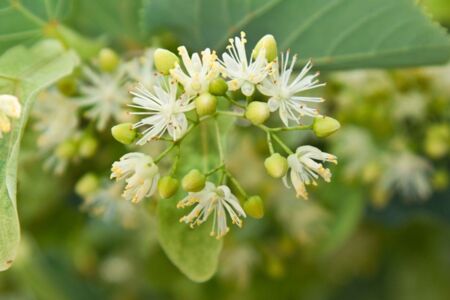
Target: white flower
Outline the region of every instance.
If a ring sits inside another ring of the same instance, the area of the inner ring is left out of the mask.
[[[228,83],[230,91],[234,91],[241,89],[242,93],[247,96],[251,96],[254,92],[256,84],[260,83],[268,74],[270,66],[267,61],[265,55],[265,48],[260,50],[255,60],[252,58],[248,61],[245,47],[246,41],[244,32],[241,32],[241,38],[236,37],[233,39],[229,39],[231,45],[227,46],[228,53],[224,53],[220,62],[224,76],[231,79]]]
[[[78,107],[75,101],[72,101],[62,94],[54,91],[42,93],[37,100],[33,110],[33,116],[37,119],[34,125],[34,129],[40,132],[37,142],[38,146],[44,150],[49,150],[53,149],[63,142],[74,136],[78,125],[77,111]]]
[[[308,196],[305,185],[311,185],[309,184],[317,185],[316,179],[318,179],[319,175],[327,182],[329,182],[331,178],[331,173],[329,169],[324,168],[320,162],[328,162],[337,163],[337,159],[336,156],[326,153],[315,147],[311,146],[302,146],[296,149],[296,153],[289,155],[288,159],[288,163],[290,170],[290,179],[296,191],[297,197],[302,197],[307,200]],[[289,187],[287,180],[287,174],[283,179],[285,185]]]
[[[240,217],[246,217],[246,215],[240,204],[238,199],[233,195],[227,186],[223,185],[216,187],[212,182],[206,182],[205,188],[201,192],[190,193],[176,205],[179,208],[183,208],[189,206],[196,205],[192,211],[187,215],[181,218],[180,221],[189,224],[193,227],[201,224],[207,221],[208,217],[213,213],[213,222],[211,236],[215,236],[218,240],[225,235],[229,230],[227,224],[227,218],[226,214],[228,214],[232,221],[232,223],[240,227],[242,226],[242,221]]]
[[[21,105],[17,97],[13,95],[3,94],[5,95],[0,95],[0,140],[4,133],[10,132],[11,128],[11,122],[9,118],[14,118],[16,119],[20,117],[21,111]]]
[[[308,107],[305,103],[312,102],[322,102],[323,98],[300,96],[296,94],[325,85],[326,84],[319,84],[317,79],[318,73],[312,75],[308,73],[313,66],[310,60],[294,80],[290,79],[295,65],[296,59],[295,54],[289,66],[289,51],[285,55],[281,54],[281,64],[276,60],[269,75],[258,87],[261,93],[270,97],[268,104],[271,111],[279,110],[279,114],[282,121],[286,126],[289,126],[289,119],[300,124],[300,118],[304,116],[309,116],[314,117],[319,115],[316,109]]]
[[[134,203],[138,203],[145,197],[149,197],[155,192],[160,175],[159,174],[159,169],[150,156],[136,152],[132,152],[121,157],[120,160],[113,163],[111,171],[112,171],[111,178],[116,178],[117,180],[121,180],[125,178],[126,186],[123,195],[126,199]]]
[[[216,61],[217,57],[214,51],[207,49],[201,52],[201,59],[198,53],[194,53],[191,59],[185,47],[181,45],[178,50],[183,62],[186,73],[178,63],[170,72],[171,76],[176,80],[183,85],[185,92],[188,96],[195,96],[203,93],[208,92],[210,82],[219,75],[219,69]]]
[[[184,95],[177,99],[177,83],[172,81],[164,88],[160,85],[154,86],[154,94],[141,85],[137,86],[130,94],[134,95],[133,100],[134,105],[128,106],[145,110],[141,112],[132,112],[132,114],[139,115],[149,115],[138,122],[134,124],[134,128],[147,127],[142,133],[143,137],[136,144],[142,145],[151,140],[160,137],[167,131],[174,141],[182,137],[187,130],[188,122],[184,113],[191,110],[195,107],[194,103],[190,103],[190,98]],[[159,80],[160,84],[164,80]]]
[[[386,160],[386,168],[379,184],[384,191],[393,192],[397,192],[410,199],[425,199],[429,197],[432,191],[430,179],[432,168],[429,162],[423,158],[412,153],[406,150],[402,150],[404,151],[391,153]]]
[[[157,76],[154,70],[154,60],[153,62],[154,49],[147,49],[142,56],[133,59],[126,64],[125,68],[127,73],[130,78],[142,84],[146,88],[151,91],[153,90],[153,85],[155,84]]]
[[[86,106],[90,107],[85,114],[87,118],[97,121],[97,129],[101,131],[105,129],[108,122],[112,119],[119,122],[125,121],[126,117],[124,106],[128,99],[127,91],[124,87],[125,73],[125,69],[121,65],[115,73],[97,73],[86,66],[83,70],[88,83],[81,85],[80,89],[82,96],[79,102],[80,106]]]

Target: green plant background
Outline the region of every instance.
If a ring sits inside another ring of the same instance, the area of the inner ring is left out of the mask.
[[[449,299],[450,254],[450,190],[436,188],[427,202],[412,202],[394,193],[382,207],[373,199],[372,186],[356,178],[347,178],[345,160],[333,169],[333,183],[320,185],[309,202],[298,201],[277,182],[263,176],[264,138],[240,128],[229,131],[228,147],[234,173],[254,192],[262,194],[266,201],[266,217],[261,220],[247,220],[244,228],[228,236],[220,246],[211,241],[206,247],[186,248],[173,236],[181,233],[175,230],[164,230],[164,221],[176,219],[171,211],[151,200],[138,208],[151,215],[160,210],[159,219],[145,217],[136,228],[124,228],[119,222],[97,218],[80,210],[81,200],[72,189],[80,176],[93,168],[92,161],[72,166],[64,176],[53,176],[42,171],[42,158],[36,154],[35,136],[23,118],[19,129],[0,142],[0,225],[0,253],[3,259],[10,255],[9,247],[18,247],[18,258],[10,270],[0,273],[0,299],[326,299]],[[35,0],[11,1],[1,0],[0,6],[0,92],[9,92],[22,85],[12,87],[8,75],[22,82],[28,110],[36,93],[70,72],[78,62],[72,55],[75,50],[84,61],[92,58],[102,46],[109,45],[121,53],[131,53],[149,46],[162,46],[174,50],[180,42],[195,50],[205,47],[223,48],[227,37],[244,29],[252,45],[262,35],[269,32],[276,36],[281,48],[300,53],[299,65],[311,57],[322,71],[367,68],[394,68],[446,63],[450,56],[450,42],[443,26],[450,26],[450,5],[444,0],[419,1],[435,19],[434,23],[410,0],[330,0],[214,1],[152,0],[136,1],[102,0],[93,1]],[[331,83],[324,92],[329,100],[326,109],[348,127],[357,126],[382,145],[390,143],[392,137],[407,136],[409,147],[425,158],[420,132],[438,119],[448,125],[450,96],[429,84],[423,87],[420,69],[381,71],[397,92],[418,91],[434,105],[443,105],[411,127],[399,128],[388,115],[395,103],[394,93],[381,83],[365,81],[363,86],[350,83],[345,89],[332,71],[322,74]],[[22,234],[20,247],[14,222],[5,222],[15,216],[13,195],[17,149],[23,130],[25,131],[20,154],[17,193],[17,206]],[[121,152],[106,133],[104,138],[111,145],[94,164],[94,172],[105,173],[114,159]],[[292,147],[307,141],[331,151],[336,143],[333,139],[318,140],[311,137],[287,136]],[[448,151],[443,158],[432,160],[435,168],[449,173]],[[213,259],[221,246],[222,251],[216,260],[201,260],[203,249],[214,252]],[[350,96],[357,98],[349,109],[339,107]],[[43,60],[42,55],[52,57],[47,65],[34,66],[32,62]],[[20,72],[14,72],[15,60],[26,65]],[[200,157],[192,156],[191,164],[200,163]],[[203,282],[216,272],[208,282],[197,283],[187,278]],[[23,8],[38,18],[29,18]]]

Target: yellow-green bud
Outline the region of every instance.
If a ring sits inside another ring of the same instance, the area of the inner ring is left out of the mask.
[[[256,59],[261,49],[265,49],[266,53],[265,53],[267,61],[270,62],[277,58],[277,44],[275,39],[273,35],[267,34],[260,39],[256,45],[252,53],[253,58]]]
[[[448,170],[442,169],[441,170],[437,170],[434,174],[432,178],[432,183],[433,187],[437,190],[444,190],[448,187],[449,183],[449,175],[447,171]]]
[[[64,159],[69,159],[75,156],[77,152],[77,145],[76,141],[72,140],[70,140],[62,143],[56,148],[56,152],[55,153],[57,157]]]
[[[219,77],[210,82],[209,87],[209,92],[214,95],[217,96],[223,96],[228,90],[228,86],[226,82],[223,78]]]
[[[171,197],[177,192],[179,185],[179,183],[177,179],[167,175],[161,178],[158,183],[158,191],[161,198],[166,199]]]
[[[159,48],[155,50],[154,55],[154,62],[156,69],[160,72],[165,75],[168,75],[170,70],[175,67],[175,66],[179,61],[179,59],[175,54],[168,50],[160,48]]]
[[[252,124],[257,125],[263,124],[270,116],[270,111],[267,103],[263,102],[256,101],[252,101],[248,106],[245,113],[245,116]]]
[[[264,165],[268,174],[273,177],[276,178],[280,178],[282,177],[287,173],[288,167],[287,159],[279,154],[280,153],[274,153],[269,157],[265,159]]]
[[[120,59],[118,55],[117,55],[115,51],[109,48],[104,48],[100,50],[98,57],[99,67],[102,71],[106,72],[110,72],[114,71],[117,67],[119,63]]]
[[[325,116],[319,116],[314,119],[313,126],[313,130],[316,136],[319,137],[326,137],[337,131],[340,127],[340,123],[337,120],[330,117]]]
[[[196,98],[195,101],[195,105],[197,113],[199,116],[203,116],[212,114],[216,111],[217,103],[217,98],[211,94],[207,93],[204,93]]]
[[[79,179],[75,186],[75,192],[81,196],[85,197],[91,194],[97,190],[99,186],[99,182],[98,178],[95,174],[91,173],[86,173],[83,177]]]
[[[424,143],[425,152],[432,158],[437,159],[444,157],[448,153],[449,149],[450,141],[450,129],[447,125],[443,124],[433,125],[428,128],[426,133],[426,137]]]
[[[61,79],[57,82],[57,87],[59,91],[63,94],[67,96],[71,96],[75,94],[77,90],[77,83],[74,77],[72,76],[68,76]]]
[[[184,176],[182,180],[182,185],[183,189],[187,192],[197,192],[203,189],[205,185],[206,179],[205,175],[200,172],[199,170],[195,169],[193,169]]]
[[[132,123],[121,123],[111,128],[111,132],[113,137],[118,141],[123,144],[127,145],[132,143],[135,139],[137,135],[137,133],[135,129],[133,129],[133,127]]]
[[[98,145],[98,141],[94,137],[90,135],[87,135],[81,138],[80,142],[78,152],[81,157],[92,157],[95,153],[97,149]]]
[[[264,215],[264,207],[263,202],[260,196],[250,196],[252,197],[248,198],[244,204],[244,211],[250,216],[256,219],[261,219]]]

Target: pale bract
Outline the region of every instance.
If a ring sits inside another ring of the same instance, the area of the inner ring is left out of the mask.
[[[155,192],[160,175],[158,167],[150,156],[137,152],[131,152],[133,153],[128,153],[121,157],[120,160],[113,163],[111,171],[112,172],[111,177],[117,180],[121,180],[125,179],[126,185],[122,196],[133,203],[141,202],[143,198],[151,196]]]
[[[16,119],[20,117],[21,111],[21,105],[17,97],[13,95],[5,94],[0,96],[0,138],[3,138],[3,133],[7,133],[11,131],[11,123],[10,118]]]
[[[80,91],[82,95],[79,100],[79,105],[83,107],[89,107],[85,114],[86,117],[96,122],[97,129],[101,131],[105,129],[107,124],[111,120],[122,122],[126,120],[127,116],[124,110],[124,107],[128,100],[128,95],[125,87],[124,86],[126,75],[125,69],[122,64],[114,73],[98,73],[88,67],[84,67],[83,71],[86,78],[86,82],[80,86]]]
[[[142,110],[138,112],[131,112],[135,115],[144,116],[141,120],[134,124],[134,128],[145,128],[142,133],[142,137],[138,140],[137,145],[142,145],[149,141],[160,137],[167,132],[172,138],[175,141],[182,137],[186,131],[188,126],[188,122],[185,113],[191,110],[195,107],[190,98],[185,95],[178,97],[177,92],[178,87],[176,81],[171,81],[168,83],[161,78],[158,85],[154,85],[154,93],[145,88],[143,85],[138,85],[135,89],[131,91],[133,104],[128,106]]]
[[[308,198],[308,194],[306,190],[306,185],[317,185],[316,180],[321,176],[326,182],[330,182],[331,178],[331,174],[330,170],[324,167],[321,162],[331,162],[336,164],[337,160],[336,156],[326,153],[315,147],[311,146],[299,146],[295,153],[290,155],[287,159],[290,170],[289,175],[296,192],[297,197]],[[287,180],[288,174],[283,179],[285,185],[289,187]]]
[[[229,40],[230,44],[227,48],[228,53],[224,53],[222,56],[222,60],[219,60],[220,65],[222,66],[221,71],[225,78],[229,78],[228,84],[230,91],[236,91],[240,89],[245,96],[250,96],[254,93],[256,85],[262,81],[268,74],[270,65],[267,61],[264,48],[260,50],[255,60],[251,56],[248,60],[245,45],[247,41],[243,32],[242,32],[240,38],[236,37]]]
[[[210,82],[219,76],[219,67],[217,63],[217,57],[216,53],[208,48],[201,52],[201,59],[198,53],[193,53],[191,58],[189,55],[185,46],[177,48],[183,62],[184,69],[177,63],[175,67],[170,72],[171,76],[181,84],[183,85],[185,93],[189,96],[195,96],[203,93],[208,92]]]
[[[180,219],[180,221],[189,224],[193,227],[201,224],[207,221],[208,217],[213,213],[213,223],[210,235],[219,239],[228,233],[229,229],[227,222],[227,214],[231,219],[232,223],[240,227],[242,226],[242,222],[241,217],[245,218],[246,215],[235,195],[232,194],[230,188],[224,185],[216,186],[210,182],[206,182],[205,188],[199,192],[192,192],[177,204],[177,208],[182,208],[195,205],[194,209],[188,214]]]
[[[289,52],[286,53],[281,55],[281,61],[276,60],[271,67],[270,75],[261,82],[258,86],[259,91],[264,95],[270,97],[268,101],[269,109],[273,112],[278,110],[281,119],[285,126],[289,126],[289,121],[293,121],[298,124],[301,122],[302,117],[307,116],[314,117],[319,115],[317,109],[308,106],[308,103],[315,103],[324,101],[321,97],[301,96],[297,94],[323,86],[317,79],[318,73],[312,74],[308,74],[312,67],[311,61],[308,62],[297,76],[291,79],[297,58],[294,56],[289,64]]]

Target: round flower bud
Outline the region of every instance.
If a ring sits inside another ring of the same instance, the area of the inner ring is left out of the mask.
[[[119,63],[119,57],[116,53],[116,52],[109,48],[105,48],[101,49],[98,56],[99,66],[100,69],[105,72],[110,72],[114,71],[117,67]]]
[[[57,82],[57,87],[59,91],[63,94],[67,96],[71,96],[75,94],[77,90],[77,83],[74,77],[72,76],[68,76],[61,79]]]
[[[447,125],[443,124],[433,125],[427,128],[426,135],[424,142],[424,148],[427,155],[434,159],[438,159],[446,156],[449,151],[450,139],[450,129]]]
[[[159,48],[155,50],[154,55],[154,62],[156,69],[160,72],[165,75],[168,75],[170,70],[175,67],[175,66],[179,61],[179,59],[175,54],[168,50],[160,48]]]
[[[206,179],[205,175],[200,172],[199,170],[195,169],[193,169],[184,176],[182,180],[182,185],[183,189],[187,192],[197,192],[203,189],[205,185]]]
[[[217,96],[223,96],[228,90],[228,86],[226,82],[223,78],[219,77],[210,82],[209,87],[209,92],[214,95]]]
[[[83,177],[79,179],[75,186],[75,192],[81,196],[85,197],[93,193],[97,190],[99,186],[99,182],[98,178],[95,174],[91,173],[86,173]]]
[[[161,198],[166,199],[171,197],[177,192],[179,185],[179,183],[177,179],[167,175],[161,178],[158,183],[158,191]]]
[[[56,148],[56,152],[55,153],[57,157],[64,159],[69,159],[75,156],[77,152],[77,144],[74,140],[70,140],[62,143]]]
[[[330,117],[329,117],[320,116],[315,118],[313,123],[313,127],[312,127],[314,132],[317,137],[326,137],[337,131],[340,127],[340,123],[337,120]]]
[[[269,157],[265,159],[264,165],[268,174],[273,177],[276,178],[280,178],[282,177],[287,173],[288,167],[287,159],[279,154],[280,153],[274,153]]]
[[[93,136],[89,135],[85,135],[80,141],[78,152],[81,157],[86,157],[84,158],[92,157],[95,153],[97,149],[98,145],[98,141]]]
[[[132,143],[135,139],[137,135],[137,133],[135,129],[133,129],[133,127],[132,123],[122,123],[112,127],[111,132],[113,137],[118,141],[123,144],[127,145]]]
[[[252,124],[257,125],[263,124],[270,116],[270,111],[267,103],[263,102],[256,101],[252,101],[248,106],[245,113],[245,116]]]
[[[244,204],[244,211],[250,216],[256,219],[261,219],[264,215],[264,207],[263,202],[260,196],[250,196],[252,197],[248,198]]]
[[[199,116],[203,116],[212,114],[216,111],[217,103],[217,98],[214,96],[208,93],[204,93],[196,98],[195,101],[195,105],[197,113]]]
[[[254,49],[252,53],[253,58],[256,59],[261,49],[265,49],[265,55],[268,62],[270,62],[276,59],[277,57],[277,44],[275,39],[273,35],[267,34],[259,40]]]

